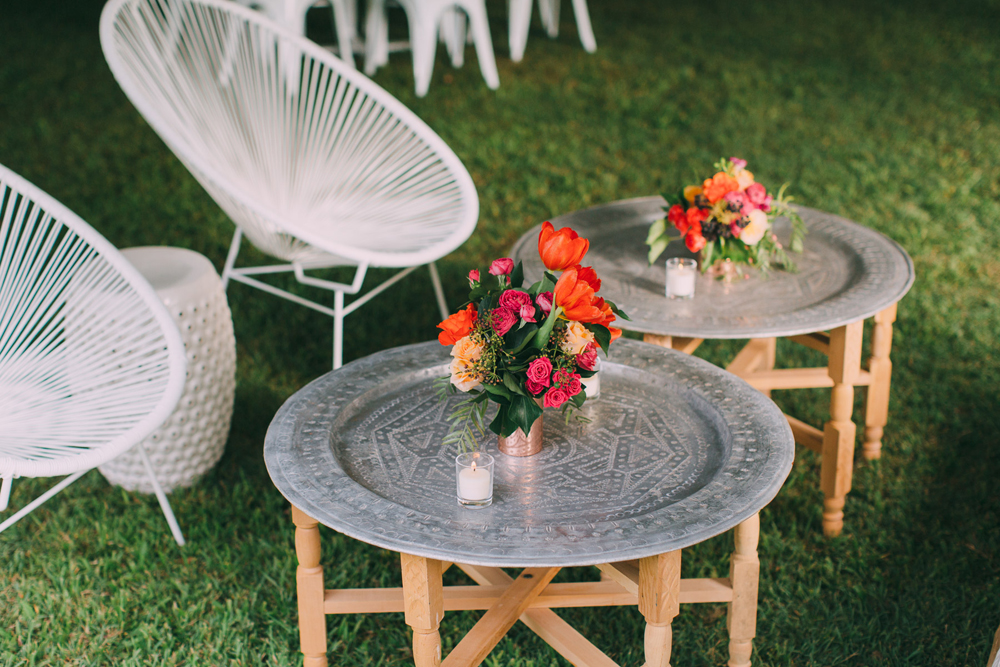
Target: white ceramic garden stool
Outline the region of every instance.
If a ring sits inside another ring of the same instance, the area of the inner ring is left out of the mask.
[[[187,249],[171,247],[138,247],[121,250],[122,254],[151,284],[180,329],[187,359],[187,373],[184,390],[173,414],[143,442],[159,481],[165,491],[190,485],[217,463],[223,454],[230,427],[234,400],[236,351],[233,325],[222,282],[210,261],[202,255]],[[99,468],[108,481],[133,491],[152,493],[153,489],[136,447]]]

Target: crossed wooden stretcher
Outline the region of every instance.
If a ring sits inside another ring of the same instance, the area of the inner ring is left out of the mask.
[[[680,578],[681,549],[641,559],[597,565],[603,574],[600,582],[550,583],[561,567],[527,567],[514,579],[500,568],[453,563],[401,553],[402,588],[324,589],[318,522],[294,506],[291,511],[296,528],[297,584],[300,635],[305,667],[326,667],[326,614],[403,612],[413,632],[413,654],[416,667],[473,667],[479,664],[518,621],[522,622],[576,667],[615,667],[616,663],[554,612],[553,608],[637,605],[646,621],[644,645],[646,667],[668,667],[671,649],[671,623],[682,603],[728,603],[729,667],[749,667],[755,633],[759,571],[758,555],[759,515],[753,515],[734,528],[735,549],[731,557],[729,578]],[[486,610],[485,614],[443,660],[439,626],[445,611]],[[454,564],[478,584],[470,586],[443,586],[442,574]]]

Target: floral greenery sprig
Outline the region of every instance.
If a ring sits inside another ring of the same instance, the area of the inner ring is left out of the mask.
[[[730,260],[736,264],[752,265],[766,274],[775,264],[790,272],[797,269],[772,230],[773,220],[785,216],[793,223],[789,248],[795,253],[801,253],[806,229],[801,218],[791,205],[792,198],[785,195],[786,183],[773,197],[761,183],[755,182],[753,174],[746,168],[747,161],[735,157],[727,159],[721,158],[714,166],[717,172],[700,186],[688,185],[677,196],[667,198],[671,205],[665,218],[655,221],[648,232],[649,260],[652,265],[669,244],[666,224],[668,220],[679,232],[690,252],[701,253],[703,273],[719,260]]]
[[[602,283],[592,268],[579,265],[590,246],[568,227],[557,231],[546,221],[539,237],[539,253],[547,268],[541,280],[525,288],[522,265],[508,258],[495,259],[490,266],[469,272],[469,302],[440,324],[439,343],[452,346],[450,375],[438,381],[439,394],[444,399],[460,390],[471,395],[450,414],[451,429],[444,443],[457,445],[461,452],[478,447],[478,437],[485,434],[487,402],[497,403],[498,412],[487,428],[506,438],[519,428],[527,433],[544,408],[561,408],[567,418],[587,400],[581,381],[596,374],[598,347],[607,353],[610,345],[622,332],[610,324],[618,318],[629,319],[614,304],[596,295]]]

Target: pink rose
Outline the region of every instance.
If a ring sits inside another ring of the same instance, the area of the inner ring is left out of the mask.
[[[731,208],[740,212],[742,216],[747,216],[751,211],[756,209],[757,207],[751,203],[747,196],[744,192],[732,191],[725,194],[724,198]]]
[[[536,322],[535,315],[535,307],[529,304],[521,307],[520,311],[520,315],[523,320],[534,323]]]
[[[730,160],[731,163],[734,167],[737,174],[746,167],[748,161],[735,157],[731,157]]]
[[[536,302],[538,306],[547,317],[551,311],[553,302],[553,292],[542,292],[536,298]]]
[[[499,335],[505,335],[519,320],[519,315],[511,309],[499,307],[493,310],[490,323],[494,331]]]
[[[480,281],[480,273],[478,269],[474,269],[469,272],[468,277],[471,286]]]
[[[765,212],[770,211],[772,199],[772,196],[767,194],[765,187],[757,182],[747,187],[745,193],[750,202],[756,208]]]
[[[597,355],[596,346],[591,342],[585,349],[584,351],[576,356],[576,364],[585,370],[592,371],[596,369],[597,359]]]
[[[510,274],[514,267],[514,263],[512,259],[508,258],[500,258],[493,261],[489,270],[490,275],[501,276]]]
[[[553,376],[554,386],[558,386],[561,387],[569,381],[571,377],[571,375],[567,370],[563,369],[559,369]]]
[[[526,382],[526,388],[530,394],[537,396],[546,390],[547,386],[544,384],[528,379]]]
[[[577,374],[571,374],[570,378],[563,388],[570,397],[574,396],[580,393],[582,389],[581,377]]]
[[[543,403],[544,407],[549,407],[558,408],[564,404],[569,399],[569,395],[561,389],[553,387],[546,392]]]
[[[734,238],[739,238],[742,231],[742,229],[739,225],[735,220],[734,222],[730,223],[729,227],[730,231]]]
[[[538,384],[544,387],[550,386],[550,377],[552,370],[552,362],[546,357],[540,357],[531,362],[527,370],[527,376],[529,380]]]
[[[508,308],[519,312],[524,305],[531,305],[531,297],[526,292],[510,289],[503,292],[499,298],[499,303],[500,307]]]

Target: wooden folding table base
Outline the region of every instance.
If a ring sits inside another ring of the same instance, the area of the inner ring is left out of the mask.
[[[480,663],[519,619],[576,667],[613,667],[617,664],[556,614],[552,608],[637,605],[646,621],[644,644],[646,667],[668,667],[671,649],[671,623],[682,603],[728,602],[729,667],[749,667],[755,633],[759,571],[758,555],[759,515],[753,515],[734,529],[735,548],[730,560],[730,577],[717,579],[680,579],[681,550],[632,561],[598,565],[605,577],[599,582],[551,584],[560,567],[525,568],[515,580],[499,568],[457,564],[478,586],[443,586],[442,575],[451,563],[401,553],[402,588],[324,590],[318,523],[293,505],[292,512],[296,528],[297,584],[300,637],[305,667],[326,667],[326,614],[403,612],[413,632],[413,654],[416,667],[474,667]],[[485,614],[442,661],[439,627],[446,610],[486,610]]]
[[[830,538],[842,532],[845,498],[851,487],[856,427],[852,420],[854,387],[867,386],[863,456],[869,460],[880,458],[883,429],[887,422],[891,376],[892,325],[896,318],[896,304],[875,315],[868,370],[861,369],[861,351],[864,319],[829,331],[788,337],[793,341],[824,353],[828,358],[828,366],[811,368],[775,369],[776,338],[751,339],[726,368],[769,396],[772,390],[830,387],[831,391],[830,419],[821,430],[786,414],[796,442],[822,455],[821,486],[824,494],[823,531]],[[703,339],[645,334],[644,341],[691,354],[702,343]]]

